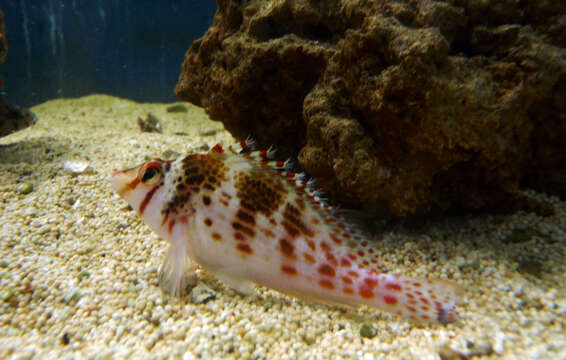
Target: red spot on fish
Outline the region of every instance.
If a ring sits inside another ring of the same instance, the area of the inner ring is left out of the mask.
[[[402,290],[401,286],[399,284],[395,283],[386,283],[385,288],[392,291],[396,291],[398,292]]]
[[[280,248],[282,253],[287,257],[291,258],[295,258],[294,250],[295,248],[293,244],[292,244],[287,240],[283,238],[281,239],[280,240]]]
[[[245,243],[238,243],[236,246],[236,248],[240,251],[251,255],[253,252],[253,251],[249,245]]]
[[[413,307],[408,306],[406,307],[410,312],[415,313],[416,311],[417,310]]]
[[[267,229],[262,229],[260,230],[264,233],[266,237],[270,238],[274,238],[275,236],[275,235],[271,230]]]
[[[365,255],[364,251],[360,250],[356,253],[361,257],[363,257]]]
[[[373,289],[365,284],[362,284],[359,288],[359,295],[364,298],[369,299],[374,298]]]
[[[423,285],[421,283],[415,282],[414,281],[413,286],[417,287],[421,287]]]
[[[352,284],[353,282],[351,278],[344,276],[343,275],[342,280],[345,284]]]
[[[336,267],[338,264],[337,260],[334,255],[330,253],[326,253],[326,258],[332,265]]]
[[[426,298],[422,297],[420,299],[421,302],[427,305],[429,304],[429,302]]]
[[[333,242],[337,244],[337,245],[341,245],[342,242],[340,238],[339,238],[335,235],[334,234],[330,234],[330,236]]]
[[[308,253],[304,253],[303,255],[306,261],[312,264],[314,264],[316,262],[314,257],[310,254]]]
[[[311,240],[307,240],[307,244],[312,251],[315,251],[316,247],[314,242]]]
[[[281,271],[288,275],[293,276],[297,274],[297,271],[295,267],[290,265],[282,265],[281,267]]]
[[[172,231],[175,224],[176,223],[176,219],[172,219],[169,223],[168,228],[168,233],[171,234],[172,234]]]
[[[385,295],[384,298],[385,303],[392,306],[397,305],[398,301],[396,297],[389,295]]]
[[[344,267],[351,267],[351,263],[348,259],[342,258],[341,261],[341,266]]]
[[[372,289],[376,287],[378,284],[378,280],[373,278],[365,278],[364,281],[365,284]]]
[[[355,255],[353,254],[348,254],[347,256],[353,261],[355,261],[357,259]]]
[[[343,290],[344,293],[348,295],[352,295],[354,292],[354,290],[352,288],[348,287],[344,287]]]
[[[319,285],[324,288],[331,290],[333,290],[335,288],[334,284],[330,281],[326,279],[323,279],[319,281]]]
[[[360,276],[358,272],[351,270],[349,272],[348,270],[348,275],[350,275],[350,276],[355,278],[359,278],[359,276]]]
[[[327,264],[323,264],[318,267],[318,271],[320,274],[332,277],[336,276],[335,275],[335,269],[331,266]]]
[[[219,154],[223,154],[224,152],[224,151],[222,147],[220,144],[216,144],[211,150],[211,151]]]
[[[331,249],[331,248],[326,242],[322,241],[320,245],[323,251],[325,252],[329,252]]]
[[[369,244],[368,243],[367,241],[363,241],[359,244],[363,247],[365,247]]]
[[[216,232],[212,232],[211,235],[213,239],[213,240],[217,241],[221,241],[222,239],[221,235],[220,234]]]
[[[316,225],[317,225],[321,222],[316,218],[313,218],[311,222]]]

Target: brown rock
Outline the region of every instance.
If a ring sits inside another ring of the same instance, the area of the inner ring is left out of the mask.
[[[236,137],[254,136],[263,147],[273,144],[285,155],[297,155],[302,166],[334,198],[351,206],[358,206],[376,212],[402,216],[427,212],[432,209],[463,209],[508,208],[520,203],[517,191],[522,183],[563,197],[566,193],[566,84],[566,3],[464,0],[441,1],[293,0],[267,2],[218,0],[218,10],[212,26],[202,39],[195,41],[187,53],[175,92],[178,97],[204,107],[213,119],[221,120]]]
[[[18,106],[9,104],[0,97],[0,137],[4,136],[34,124],[37,122],[37,117],[29,110]],[[0,9],[0,63],[4,62],[7,55],[8,48],[3,17],[3,13]],[[0,76],[0,89],[2,89],[3,85],[2,79]]]
[[[34,113],[27,109],[16,105],[12,105],[6,102],[2,99],[0,99],[0,137],[4,136],[27,127],[35,124],[38,120]]]

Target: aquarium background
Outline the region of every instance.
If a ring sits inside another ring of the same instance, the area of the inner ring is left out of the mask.
[[[8,43],[8,55],[5,63],[0,66],[0,73],[4,81],[2,95],[8,102],[26,106],[31,106],[56,97],[77,97],[94,93],[104,93],[139,101],[163,102],[176,100],[173,93],[185,52],[193,41],[203,35],[211,24],[217,2],[210,0],[194,1],[146,0],[2,0],[0,8],[4,13]]]

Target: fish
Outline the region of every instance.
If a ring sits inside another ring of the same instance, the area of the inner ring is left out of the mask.
[[[431,323],[447,324],[458,320],[456,306],[460,286],[449,280],[411,277],[382,271],[380,251],[376,243],[360,225],[349,221],[345,215],[322,198],[322,193],[315,189],[314,182],[303,173],[294,173],[291,161],[277,161],[274,149],[254,150],[252,140],[248,139],[225,148],[218,144],[205,153],[195,153],[172,160],[154,159],[136,167],[113,172],[111,182],[114,189],[160,237],[169,241],[170,247],[160,271],[160,283],[166,283],[172,297],[181,294],[185,275],[194,271],[198,265],[222,282],[243,294],[252,294],[257,284],[303,299],[347,306],[367,306],[404,317]]]

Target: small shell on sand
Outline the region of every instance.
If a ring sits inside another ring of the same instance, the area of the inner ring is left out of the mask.
[[[65,161],[62,165],[62,169],[72,174],[80,174],[86,172],[89,167],[89,163],[84,161]]]

